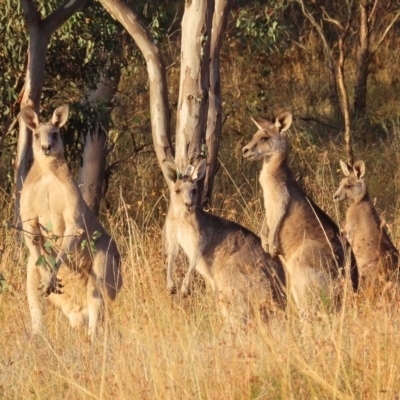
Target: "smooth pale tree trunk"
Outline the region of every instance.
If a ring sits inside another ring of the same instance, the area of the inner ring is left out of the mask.
[[[231,0],[186,0],[182,23],[181,58],[181,68],[176,131],[176,152],[172,146],[170,132],[170,115],[168,106],[166,72],[163,58],[150,33],[134,12],[121,0],[100,0],[103,5],[128,31],[141,51],[146,62],[150,86],[150,105],[153,140],[158,161],[164,173],[163,164],[165,160],[175,161],[182,173],[190,163],[195,165],[207,152],[209,164],[205,199],[211,199],[212,183],[214,178],[221,133],[221,106],[219,64],[219,55],[228,16]],[[210,96],[212,104],[208,115],[208,100]],[[210,55],[211,41],[213,45],[213,51]],[[219,14],[215,16],[214,6]]]
[[[98,215],[103,192],[103,188],[105,173],[107,150],[107,136],[112,109],[112,98],[117,92],[120,76],[120,66],[114,65],[113,69],[114,75],[112,79],[108,79],[106,76],[102,76],[96,88],[89,96],[88,100],[91,106],[95,108],[99,105],[102,110],[101,121],[96,122],[94,128],[88,128],[88,130],[83,136],[84,148],[82,156],[82,165],[79,171],[78,180],[78,184],[83,197],[85,201],[93,212]]]
[[[154,41],[148,29],[138,18],[134,11],[121,0],[99,0],[110,14],[121,23],[132,37],[142,54],[145,60],[149,77],[150,97],[150,107],[152,131],[153,141],[157,159],[164,174],[163,163],[166,160],[173,161],[174,156],[170,133],[170,115],[168,101],[166,70],[164,61],[161,53]]]
[[[86,0],[67,0],[58,8],[45,18],[41,20],[41,16],[32,0],[21,0],[23,10],[29,33],[28,61],[25,79],[24,90],[21,102],[21,108],[31,107],[39,114],[40,102],[44,78],[45,67],[48,43],[52,33],[57,29],[73,15],[77,11],[83,6]],[[22,120],[20,121],[14,179],[15,187],[15,208],[14,217],[15,223],[19,223],[19,213],[20,193],[25,179],[33,162],[31,133]]]
[[[180,171],[184,172],[189,164],[195,165],[201,157],[202,145],[205,140],[205,133],[207,120],[209,85],[210,53],[211,31],[214,2],[210,0],[186,0],[185,5],[185,11],[182,19],[180,83],[177,113],[176,136],[176,150],[175,161]]]
[[[221,91],[220,68],[220,52],[225,32],[232,0],[216,0],[212,24],[211,46],[210,55],[209,98],[206,133],[207,166],[202,199],[202,207],[207,207],[211,206],[211,200],[213,189],[214,178],[217,171],[217,163],[222,131],[222,110]]]

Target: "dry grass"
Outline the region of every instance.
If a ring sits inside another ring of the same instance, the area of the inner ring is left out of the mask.
[[[154,156],[145,152],[124,164],[114,176],[107,197],[112,215],[101,215],[116,239],[123,258],[124,286],[117,300],[111,317],[101,326],[97,343],[92,347],[83,333],[72,331],[62,313],[49,306],[46,335],[35,339],[30,337],[30,319],[25,290],[27,251],[13,231],[4,231],[2,236],[0,270],[8,286],[0,295],[0,399],[90,398],[137,399],[349,399],[400,399],[400,317],[399,299],[395,285],[387,286],[385,296],[373,302],[347,292],[342,311],[335,314],[320,314],[308,327],[300,329],[296,313],[290,310],[284,318],[273,318],[266,327],[235,332],[234,339],[227,337],[222,319],[209,292],[200,278],[196,279],[192,296],[185,300],[170,296],[166,290],[164,261],[161,254],[161,233],[166,207],[162,177]],[[266,61],[244,51],[235,51],[230,41],[224,51],[223,92],[227,119],[224,130],[221,166],[215,187],[214,212],[258,231],[263,215],[261,192],[257,179],[260,166],[256,163],[243,163],[240,150],[254,131],[247,118],[251,114],[270,116],[278,109],[289,108],[298,116],[311,116],[335,126],[327,99],[326,71],[322,62],[315,57],[315,44],[311,35],[305,54],[295,48]],[[377,196],[377,209],[384,216],[397,248],[400,241],[400,218],[397,189],[399,178],[398,94],[392,88],[398,75],[398,52],[383,47],[379,55],[390,68],[374,70],[370,81],[369,112],[372,128],[368,138],[355,137],[355,157],[365,159],[371,196]],[[344,155],[340,130],[296,120],[290,134],[291,164],[300,183],[320,206],[339,223],[343,218],[344,206],[334,206],[331,199],[335,186],[341,178],[338,161]],[[145,88],[146,76],[137,74],[123,84],[125,92],[116,111],[116,132],[134,132],[138,146],[149,141],[148,102]],[[3,197],[1,220],[12,220],[12,199]],[[181,256],[177,273],[181,279],[188,263]],[[123,150],[130,149],[132,145],[125,134],[118,146]],[[177,71],[171,67],[169,81],[177,80]],[[353,71],[349,65],[349,80],[353,79]],[[171,89],[171,98],[177,94]]]
[[[106,221],[117,241],[123,257],[124,287],[117,300],[111,317],[102,325],[97,343],[92,347],[83,333],[70,330],[66,317],[50,306],[47,318],[47,333],[42,337],[30,338],[30,321],[25,288],[26,249],[18,245],[14,231],[5,231],[0,271],[4,274],[9,290],[0,295],[0,398],[62,398],[67,399],[96,398],[191,399],[286,399],[333,398],[394,399],[400,397],[400,329],[400,311],[394,286],[387,288],[386,295],[372,304],[360,296],[346,295],[343,311],[333,314],[320,314],[310,325],[300,329],[296,312],[289,311],[285,318],[273,317],[268,326],[236,332],[234,336],[227,336],[222,317],[217,310],[212,295],[198,278],[192,296],[185,300],[170,296],[165,287],[164,261],[161,255],[161,229],[150,214],[139,228],[121,197],[117,211]],[[244,185],[235,195],[224,199],[216,194],[217,211],[256,230],[258,225],[257,216],[262,213],[257,188],[253,194],[250,183]],[[243,192],[254,196],[249,208],[244,207]],[[181,278],[187,262],[181,257],[177,275]],[[328,167],[324,176],[332,177],[333,172]],[[229,180],[227,170],[222,176]],[[11,214],[11,205],[5,214]],[[322,176],[318,169],[314,174]],[[329,190],[334,190],[328,181]]]

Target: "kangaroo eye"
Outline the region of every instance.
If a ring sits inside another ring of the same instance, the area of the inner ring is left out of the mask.
[[[195,187],[192,191],[193,194],[197,194],[197,190]]]
[[[58,134],[57,132],[53,132],[52,135],[52,136],[55,140],[56,138],[57,140]]]
[[[344,188],[346,189],[350,189],[351,187],[351,185],[345,185]]]
[[[180,191],[182,190],[179,189],[175,190],[176,195],[177,194],[180,194],[182,192]]]
[[[39,138],[39,134],[35,134],[34,136],[36,140],[37,139]]]
[[[267,137],[262,137],[261,140],[262,142],[266,142],[271,138]]]

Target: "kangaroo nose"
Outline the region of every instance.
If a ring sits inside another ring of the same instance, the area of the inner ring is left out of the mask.
[[[193,203],[185,202],[185,206],[187,210],[187,211],[191,211],[191,209],[193,205]]]
[[[243,155],[244,155],[248,152],[248,148],[246,147],[245,146],[242,150]]]
[[[42,145],[42,151],[47,155],[49,154],[51,149],[51,145],[49,144],[45,145]]]
[[[334,193],[333,198],[334,201],[338,201],[339,197],[337,193]]]

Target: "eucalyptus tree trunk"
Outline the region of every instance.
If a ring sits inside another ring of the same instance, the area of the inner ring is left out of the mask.
[[[32,0],[21,0],[23,10],[29,34],[28,59],[23,95],[21,102],[21,109],[27,107],[33,108],[39,114],[40,102],[44,78],[45,67],[48,43],[53,32],[59,28],[64,23],[77,11],[83,6],[86,0],[67,0],[58,8],[49,15],[43,19]],[[17,155],[15,165],[14,185],[15,189],[15,210],[14,215],[15,223],[19,223],[19,213],[20,193],[25,179],[33,162],[32,145],[32,140],[31,133],[22,120],[20,120],[19,134],[17,148]]]
[[[205,139],[205,133],[207,118],[209,83],[209,67],[213,2],[209,0],[193,0],[185,2],[185,10],[182,20],[181,59],[180,81],[177,113],[176,136],[176,152],[175,161],[181,172],[190,164],[194,164],[201,158],[202,144]]]
[[[120,66],[116,64],[113,67],[113,78],[107,78],[105,75],[101,77],[96,89],[90,93],[88,100],[90,105],[96,109],[101,109],[101,115],[95,123],[93,127],[89,127],[87,132],[83,134],[84,149],[82,156],[83,161],[78,176],[78,184],[83,197],[85,201],[93,212],[98,216],[102,195],[105,175],[106,159],[108,150],[107,145],[107,137],[112,109],[112,98],[117,92],[120,76]]]
[[[207,166],[202,199],[202,207],[209,207],[211,203],[214,179],[217,169],[218,155],[222,132],[222,111],[221,90],[220,67],[220,52],[225,32],[232,0],[215,0],[215,9],[213,15],[210,57],[209,98],[207,122],[206,134]]]
[[[127,29],[142,53],[146,61],[150,84],[150,104],[153,140],[158,161],[164,174],[163,163],[166,160],[174,161],[183,173],[188,165],[195,164],[202,158],[207,157],[209,164],[207,172],[205,196],[198,196],[202,204],[208,204],[211,195],[221,134],[221,102],[219,54],[226,26],[231,0],[186,0],[182,23],[181,56],[181,67],[176,130],[176,152],[173,148],[170,135],[170,118],[168,105],[166,71],[162,56],[149,31],[130,7],[121,0],[100,0],[104,7]],[[211,106],[209,111],[209,96]]]

